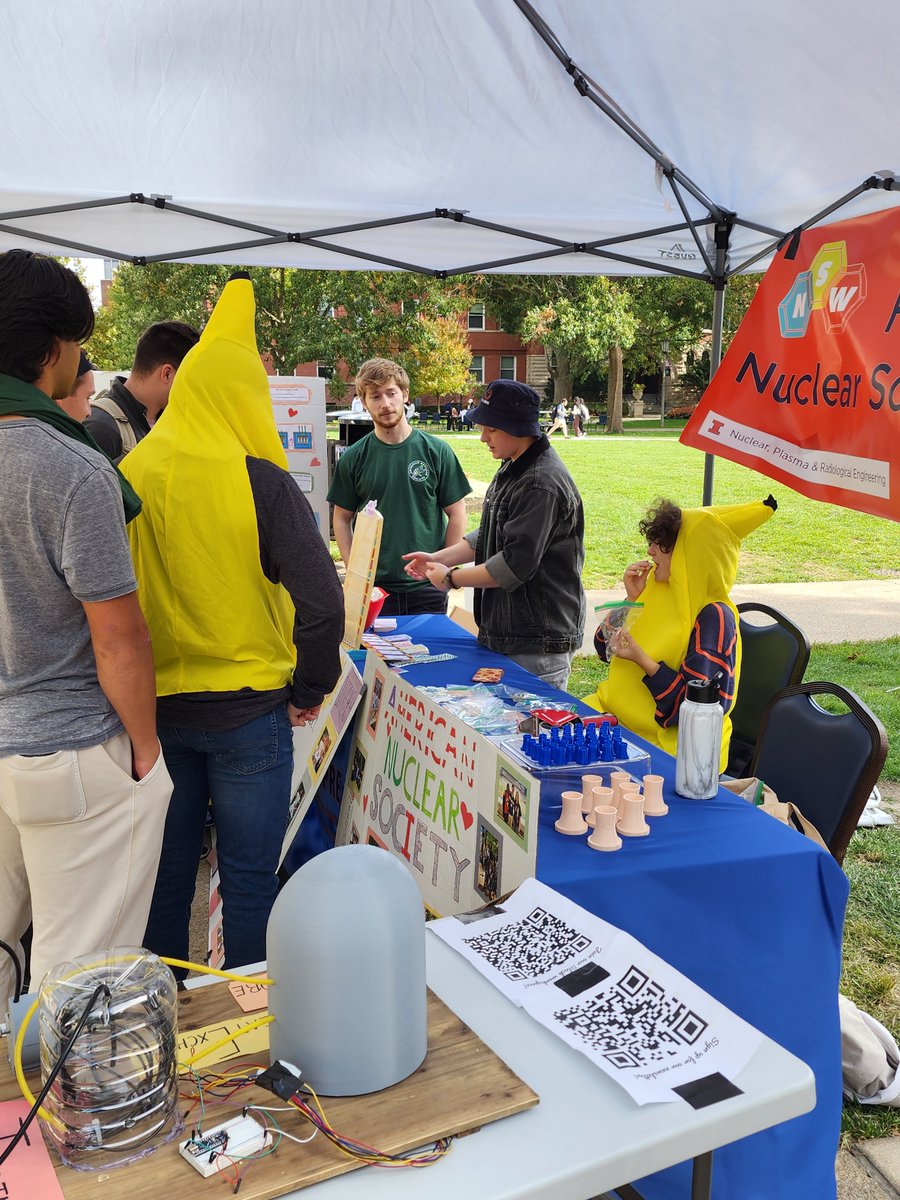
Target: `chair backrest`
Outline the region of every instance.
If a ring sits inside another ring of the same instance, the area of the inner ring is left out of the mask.
[[[732,730],[727,773],[736,776],[745,775],[756,746],[765,710],[774,695],[785,688],[801,681],[810,657],[810,644],[802,630],[776,609],[764,604],[748,602],[737,605],[742,646],[742,663],[737,697],[731,712]],[[758,613],[770,618],[765,624],[757,624],[744,619],[744,614]]]
[[[767,782],[781,801],[792,802],[817,829],[838,862],[842,862],[845,851],[888,753],[887,735],[880,721],[854,693],[836,684],[825,682],[805,682],[786,688],[772,700],[765,714],[750,773]],[[848,710],[839,714],[828,712],[815,701],[818,695],[836,696]]]

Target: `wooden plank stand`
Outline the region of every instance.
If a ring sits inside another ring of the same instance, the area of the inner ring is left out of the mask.
[[[538,1104],[538,1096],[429,990],[428,995],[428,1052],[421,1066],[410,1077],[381,1092],[355,1097],[322,1099],[330,1125],[347,1136],[395,1155],[439,1140],[474,1132],[481,1126]],[[187,1132],[138,1162],[112,1170],[76,1171],[58,1163],[57,1175],[65,1200],[149,1200],[228,1195],[222,1188],[223,1176],[203,1181],[179,1155],[178,1143],[189,1135],[194,1113],[187,1120]],[[241,1200],[270,1200],[361,1166],[320,1134],[304,1146],[283,1138],[275,1152],[253,1163],[241,1183]],[[237,1016],[239,1010],[224,983],[181,993],[179,1000],[179,1030],[187,1030]],[[204,1123],[207,1129],[239,1114],[243,1106],[280,1107],[283,1102],[267,1091],[252,1086],[241,1090],[236,1101],[208,1107]],[[297,1137],[307,1137],[313,1128],[298,1113],[278,1112],[278,1124]],[[3,1054],[0,1072],[0,1101],[19,1097],[18,1087]],[[231,1059],[210,1070],[232,1069],[247,1059]],[[360,1019],[365,1020],[365,999],[361,999]]]

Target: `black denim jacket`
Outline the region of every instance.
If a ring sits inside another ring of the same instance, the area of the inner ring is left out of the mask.
[[[584,557],[584,514],[579,491],[565,466],[544,435],[516,460],[507,460],[496,473],[485,495],[480,529],[465,536],[475,550],[475,563],[485,565],[499,587],[475,590],[475,616],[480,628],[478,642],[499,653],[562,653],[581,647],[585,620],[585,597],[581,580]]]

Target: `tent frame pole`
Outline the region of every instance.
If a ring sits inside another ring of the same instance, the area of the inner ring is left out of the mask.
[[[716,256],[715,272],[712,282],[715,289],[714,294],[711,349],[710,347],[710,382],[715,374],[721,362],[724,324],[724,307],[727,282],[727,259],[731,233],[734,223],[734,219],[727,219],[716,224],[715,235]],[[702,502],[703,506],[712,504],[715,456],[707,453],[704,457],[704,468]]]

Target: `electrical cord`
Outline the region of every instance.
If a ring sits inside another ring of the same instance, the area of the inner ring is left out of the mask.
[[[110,998],[110,991],[106,984],[101,983],[97,985],[83,1009],[80,1017],[73,1031],[66,1041],[37,1098],[33,1098],[32,1107],[5,1149],[0,1155],[0,1166],[4,1163],[23,1136],[29,1126],[40,1111],[43,1103],[74,1044],[85,1025],[95,1002],[101,994],[105,994],[106,998]],[[21,1042],[17,1039],[17,1059],[21,1058]],[[30,1012],[37,1006],[35,1002]]]
[[[16,1003],[21,998],[23,982],[22,968],[18,956],[10,945],[0,939],[0,949],[6,952],[13,962],[15,973],[15,990],[13,999]]]

